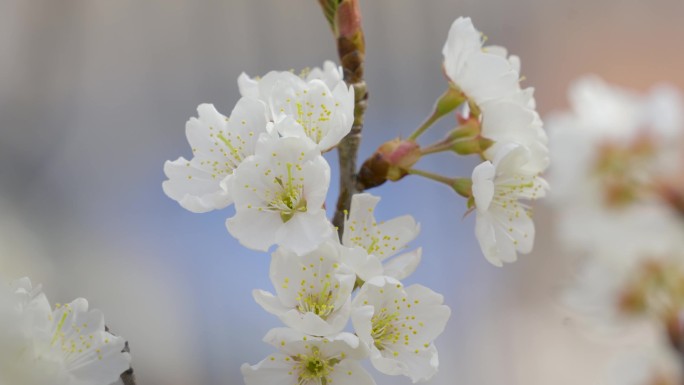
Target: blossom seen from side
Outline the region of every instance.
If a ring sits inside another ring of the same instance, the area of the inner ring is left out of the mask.
[[[325,338],[306,335],[291,329],[283,328],[277,328],[272,330],[264,337],[264,341],[279,349],[278,353],[273,354],[255,365],[243,364],[241,369],[246,385],[269,385],[273,384],[294,385],[334,384],[341,385],[375,385],[374,380],[360,364],[359,360],[367,357],[368,351],[355,335],[348,333],[342,333]]]
[[[497,266],[502,266],[504,262],[514,262],[517,258],[517,253],[529,253],[533,247],[535,232],[534,224],[532,220],[530,207],[519,200],[533,200],[544,196],[548,187],[547,183],[535,173],[528,173],[525,166],[530,160],[530,154],[526,147],[514,144],[510,144],[499,150],[493,161],[486,161],[477,166],[472,172],[472,190],[476,214],[476,236],[484,255],[488,261]]]
[[[344,263],[351,267],[360,278],[365,281],[379,275],[387,275],[401,280],[413,273],[421,259],[421,248],[404,253],[407,244],[416,238],[420,231],[420,227],[411,215],[402,216],[380,223],[375,220],[374,211],[380,198],[367,193],[355,194],[352,198],[349,214],[345,219],[343,239],[342,243],[346,246],[361,249],[366,253],[353,254],[352,258],[345,259]]]
[[[356,278],[355,274],[341,262],[348,254],[359,252],[341,246],[337,240],[329,239],[315,250],[302,256],[282,248],[273,253],[270,270],[270,277],[277,296],[262,290],[255,290],[253,294],[256,301],[267,311],[277,316],[289,327],[311,335],[326,336],[341,332],[347,323],[351,309],[351,295]]]
[[[413,285],[406,288],[398,281],[390,277],[375,277],[364,284],[353,302],[352,321],[356,332],[360,339],[370,347],[370,355],[373,366],[383,373],[391,375],[406,375],[414,382],[429,380],[437,371],[439,363],[438,354],[433,342],[443,331],[450,316],[450,309],[444,305],[442,296],[421,285]]]
[[[276,244],[287,248],[300,255],[313,250],[333,232],[323,207],[330,181],[330,167],[314,143],[307,138],[290,137],[286,138],[273,138],[267,135],[263,135],[257,142],[255,154],[242,162],[236,171],[229,187],[235,203],[236,214],[225,222],[229,232],[245,246],[255,250],[266,251],[271,245]],[[298,124],[291,119],[285,119],[275,126]]]
[[[266,106],[260,101],[250,98],[241,98],[234,108],[229,119],[221,114],[210,104],[201,104],[197,109],[199,117],[190,119],[186,125],[186,135],[194,156],[189,160],[181,157],[174,161],[167,161],[164,166],[164,171],[168,179],[161,185],[167,196],[179,202],[181,206],[192,212],[200,213],[223,208],[231,204],[233,200],[231,195],[227,189],[227,185],[235,170],[246,158],[254,153],[256,141],[261,134],[267,132]]]
[[[443,48],[444,62],[444,71],[452,85],[464,93],[468,99],[478,106],[485,101],[511,97],[515,97],[521,90],[519,83],[520,79],[520,60],[515,56],[508,57],[506,50],[501,47],[483,47],[483,39],[481,33],[475,29],[470,18],[459,17],[451,26],[446,43]]]
[[[14,311],[15,325],[4,325],[0,335],[3,345],[0,355],[0,379],[13,383],[24,385],[43,385],[47,383],[59,385],[108,385],[117,381],[122,373],[130,367],[130,355],[122,352],[125,342],[123,338],[115,336],[105,331],[104,317],[100,311],[88,309],[88,302],[81,298],[65,305],[58,305],[52,310],[44,294],[38,289],[33,289],[28,278],[14,282],[11,287],[15,294]]]

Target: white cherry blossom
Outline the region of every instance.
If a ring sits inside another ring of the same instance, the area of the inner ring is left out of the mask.
[[[234,171],[244,159],[253,154],[258,137],[267,131],[266,107],[262,102],[251,98],[240,98],[229,118],[221,114],[210,104],[201,104],[198,108],[198,117],[190,119],[186,125],[186,134],[193,153],[193,158],[189,160],[181,157],[174,161],[167,161],[164,166],[164,172],[169,179],[162,183],[163,191],[173,199],[179,202],[181,206],[193,212],[199,213],[224,208],[232,203],[232,198],[226,186]]]
[[[238,80],[242,94],[260,99],[270,107],[269,117],[272,121],[277,122],[288,117],[294,119],[299,125],[279,126],[279,133],[284,136],[308,137],[315,142],[321,151],[329,150],[338,144],[341,139],[349,133],[354,119],[354,93],[353,88],[346,85],[342,79],[341,70],[331,62],[325,62],[324,69],[316,68],[307,74],[309,76],[298,76],[290,72],[282,72],[272,71],[259,80],[252,79],[243,73]]]
[[[272,330],[264,337],[264,341],[279,349],[278,353],[273,354],[255,365],[242,364],[241,369],[246,385],[270,385],[274,384],[291,385],[319,385],[324,384],[347,385],[375,385],[374,380],[360,364],[359,360],[367,357],[368,351],[355,335],[348,333],[342,333],[325,338],[310,336],[287,328],[277,328]]]
[[[0,382],[27,385],[43,385],[48,383],[58,385],[108,385],[114,383],[130,365],[130,355],[122,352],[125,343],[124,339],[106,332],[102,313],[96,310],[88,310],[88,302],[82,298],[65,305],[57,305],[53,312],[45,296],[39,289],[33,289],[28,279],[21,279],[11,285],[15,296],[12,311],[7,319],[7,312],[3,311],[5,321],[14,319],[15,323],[4,323],[0,335],[3,348],[0,354]]]
[[[325,61],[322,68],[316,67],[310,70],[304,71],[298,76],[290,71],[271,71],[260,78],[252,78],[243,72],[238,78],[238,85],[240,93],[243,97],[249,97],[259,99],[268,105],[273,88],[277,82],[295,83],[301,80],[308,82],[314,80],[320,80],[324,82],[329,90],[333,90],[340,84],[344,84],[343,79],[343,71],[341,66],[337,66],[333,61]]]
[[[311,335],[326,336],[341,332],[347,323],[351,309],[351,295],[356,278],[353,272],[340,262],[349,254],[359,252],[341,246],[338,241],[331,239],[326,241],[317,249],[301,257],[281,247],[273,254],[270,270],[271,281],[276,291],[277,296],[262,290],[255,290],[253,294],[256,301],[267,311],[277,316],[289,327]]]
[[[486,101],[510,97],[514,97],[521,92],[520,83],[520,59],[514,56],[507,57],[507,51],[501,47],[483,47],[483,40],[480,32],[475,29],[470,18],[459,17],[451,26],[446,43],[443,48],[444,62],[444,71],[454,86],[463,92],[471,100],[478,105]]]
[[[364,281],[379,275],[386,275],[399,279],[403,279],[410,275],[415,270],[421,259],[421,248],[402,254],[408,243],[415,239],[420,231],[420,227],[410,215],[401,216],[378,224],[373,213],[380,198],[367,193],[353,195],[349,215],[345,218],[343,241],[344,246],[365,250],[365,253],[356,253],[343,261]]]
[[[391,375],[406,375],[414,382],[429,380],[437,371],[439,363],[438,354],[433,342],[443,331],[450,316],[450,309],[444,305],[442,296],[421,285],[414,285],[404,288],[400,282],[390,277],[375,277],[364,284],[353,302],[352,321],[356,332],[360,339],[370,347],[370,356],[374,367],[383,373]]]
[[[543,172],[549,164],[547,144],[548,140],[543,128],[543,123],[537,111],[532,88],[522,89],[520,85],[520,59],[513,55],[509,56],[505,47],[493,46],[483,47],[483,40],[480,33],[474,27],[469,18],[459,18],[453,23],[443,50],[444,58],[444,70],[452,86],[464,94],[480,125],[480,135],[495,142],[482,154],[486,159],[492,161],[501,148],[513,143],[519,144],[527,147],[530,154],[530,160],[525,166],[528,172],[539,173]]]
[[[520,199],[529,200],[543,197],[548,187],[547,183],[536,174],[527,172],[526,164],[530,161],[529,151],[524,146],[510,144],[501,148],[492,162],[486,161],[475,167],[472,176],[472,189],[476,211],[476,237],[487,260],[497,266],[502,266],[503,262],[514,262],[517,258],[517,253],[529,253],[533,247],[535,232],[530,209],[526,204],[519,202]]]
[[[243,161],[237,169],[229,187],[235,203],[236,215],[226,221],[228,231],[246,247],[257,250],[266,251],[273,243],[283,246],[300,255],[313,250],[333,232],[323,207],[330,180],[330,167],[313,142],[306,138],[289,137],[285,138],[273,138],[267,135],[262,135],[257,144],[255,154]],[[289,118],[276,124],[276,129],[283,125],[293,125],[298,124]]]

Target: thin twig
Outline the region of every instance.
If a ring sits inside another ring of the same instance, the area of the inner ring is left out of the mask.
[[[368,96],[364,75],[365,44],[363,31],[361,25],[361,14],[358,0],[319,0],[326,15],[331,8],[324,5],[331,2],[335,3],[335,16],[330,18],[332,30],[336,34],[338,53],[344,73],[344,79],[346,83],[354,88],[355,96],[354,120],[351,132],[338,144],[339,167],[340,173],[339,194],[333,219],[333,223],[342,237],[345,212],[349,210],[352,195],[363,190],[363,186],[357,184],[357,156],[360,142]]]
[[[133,367],[132,369],[132,365],[128,370],[122,373],[120,377],[124,385],[136,385],[136,382]],[[124,348],[121,352],[130,353],[130,348],[128,342],[126,340]],[[116,334],[112,333],[110,329],[105,324],[105,331],[113,335],[115,335]]]

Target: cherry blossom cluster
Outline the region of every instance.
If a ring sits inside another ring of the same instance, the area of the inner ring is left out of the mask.
[[[632,363],[616,367],[622,370],[628,366],[641,372],[633,375],[640,385],[680,383],[684,377],[670,346],[682,346],[681,317],[684,311],[684,219],[680,204],[684,191],[684,107],[680,92],[668,86],[655,87],[646,95],[607,84],[596,76],[588,76],[579,80],[571,87],[569,95],[572,111],[557,114],[548,121],[553,163],[548,177],[556,187],[550,201],[557,215],[558,237],[570,251],[587,257],[576,281],[566,294],[566,301],[593,329],[602,333],[629,330],[636,325],[652,327],[659,337],[651,350],[639,354],[640,364],[634,365],[635,359],[625,360]]]
[[[118,381],[121,374],[130,368],[130,355],[124,352],[125,340],[106,331],[104,318],[101,312],[88,309],[88,302],[81,297],[68,304],[57,304],[53,309],[40,288],[34,288],[27,277],[8,284],[0,284],[0,344],[3,348],[0,352],[0,383],[5,384],[32,385],[109,385]]]
[[[330,181],[330,168],[322,153],[335,147],[351,130],[354,114],[354,90],[342,81],[342,69],[327,61],[323,66],[299,75],[288,72],[271,72],[256,80],[242,73],[238,80],[241,96],[229,117],[222,115],[212,106],[205,104],[198,106],[198,117],[188,120],[185,131],[194,156],[190,159],[181,158],[166,163],[164,169],[168,179],[162,186],[166,194],[192,212],[204,212],[234,205],[235,215],[226,221],[227,229],[242,245],[253,250],[266,251],[275,246],[271,261],[270,276],[275,293],[255,289],[253,298],[268,312],[278,317],[286,326],[269,331],[263,340],[279,350],[256,365],[243,365],[242,370],[246,384],[374,384],[373,379],[359,363],[367,357],[380,372],[391,375],[406,375],[415,382],[430,379],[438,369],[438,355],[433,341],[444,329],[451,312],[440,295],[421,285],[404,286],[401,281],[415,270],[421,259],[421,249],[405,252],[406,245],[418,235],[419,227],[412,217],[404,216],[378,224],[373,213],[379,198],[366,194],[354,194],[344,225],[344,235],[340,241],[334,226],[328,221],[324,204]],[[356,333],[345,331],[350,323]]]
[[[505,48],[497,46],[483,46],[483,38],[468,18],[460,18],[453,23],[443,50],[444,58],[444,70],[452,86],[466,97],[468,112],[462,116],[465,129],[479,128],[478,136],[492,142],[481,154],[485,161],[475,168],[472,175],[472,192],[476,214],[476,235],[486,258],[492,263],[499,266],[504,262],[514,262],[517,258],[517,253],[529,253],[533,246],[535,231],[531,216],[530,207],[519,200],[532,200],[544,196],[548,186],[539,175],[548,165],[547,137],[542,127],[542,122],[535,108],[532,88],[523,89],[520,85],[520,59],[516,56],[509,56]]]
[[[529,253],[533,248],[535,233],[529,201],[544,197],[549,185],[540,175],[549,165],[547,137],[533,97],[533,88],[521,88],[520,60],[517,56],[509,55],[504,47],[483,45],[485,38],[474,27],[469,18],[459,18],[452,25],[443,49],[443,69],[448,79],[449,87],[437,102],[432,116],[406,140],[397,139],[380,147],[376,156],[364,165],[371,170],[388,169],[386,179],[397,180],[409,174],[420,175],[449,185],[459,194],[468,199],[468,209],[476,213],[475,233],[484,255],[488,261],[497,266],[516,260],[518,253]],[[467,178],[451,178],[413,168],[414,164],[423,156],[448,150],[459,155],[477,155],[483,160]],[[422,148],[414,141],[437,120],[455,110],[457,125],[442,141]]]

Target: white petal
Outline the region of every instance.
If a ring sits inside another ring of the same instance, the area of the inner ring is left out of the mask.
[[[418,249],[393,257],[384,263],[384,274],[397,279],[402,280],[413,273],[421,261],[422,249],[418,247]]]
[[[472,175],[472,190],[475,201],[476,207],[480,210],[484,211],[488,210],[494,195],[494,179],[496,170],[493,164],[489,161],[485,161],[474,168]]]
[[[356,361],[347,359],[342,361],[334,367],[333,371],[330,375],[330,379],[329,383],[345,385],[375,385],[375,381],[367,371]]]

